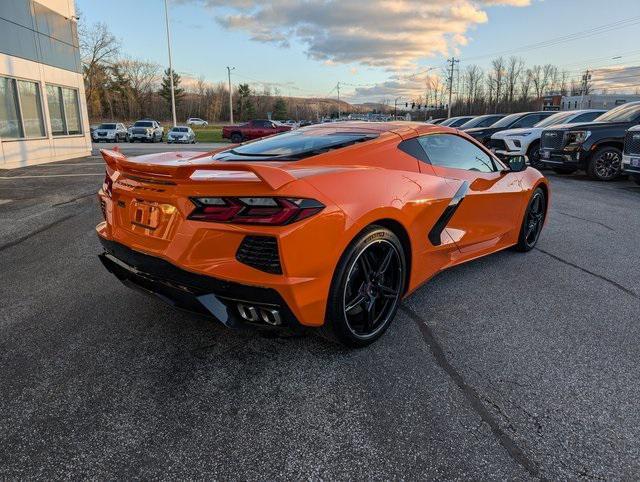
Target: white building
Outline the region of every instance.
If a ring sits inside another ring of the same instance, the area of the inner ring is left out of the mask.
[[[628,102],[640,101],[640,95],[624,94],[588,94],[583,96],[579,95],[571,96],[562,96],[560,110],[594,109],[610,109]]]
[[[12,168],[90,155],[91,142],[80,59],[74,0],[0,0],[0,168]]]

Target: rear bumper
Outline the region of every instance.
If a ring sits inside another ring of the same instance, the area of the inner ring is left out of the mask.
[[[279,293],[273,289],[244,285],[186,271],[162,259],[136,251],[121,244],[98,236],[105,250],[99,257],[105,268],[127,286],[158,297],[173,306],[193,312],[211,316],[230,328],[259,327],[267,328],[280,327],[296,328],[300,326],[297,319]]]

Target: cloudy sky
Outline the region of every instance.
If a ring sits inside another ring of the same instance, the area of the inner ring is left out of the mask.
[[[170,0],[170,10],[175,69],[187,77],[202,77],[211,82],[226,80],[226,65],[234,66],[233,81],[279,89],[284,96],[336,96],[335,85],[340,80],[342,96],[352,101],[374,101],[420,90],[428,77],[439,73],[450,55],[462,58],[461,69],[472,63],[487,67],[494,55],[519,55],[530,65],[551,62],[578,78],[584,68],[603,68],[594,77],[598,86],[615,83],[622,89],[640,88],[640,69],[628,69],[640,64],[640,0],[610,0],[604,12],[602,0],[234,0]],[[166,65],[167,59],[162,0],[113,0],[108,10],[97,0],[76,0],[84,23],[105,22],[122,42],[124,54]]]

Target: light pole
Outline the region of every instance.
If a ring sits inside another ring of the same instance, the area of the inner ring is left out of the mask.
[[[235,123],[234,122],[233,114],[232,95],[231,75],[231,71],[235,69],[235,67],[231,67],[227,66],[228,74],[229,96],[230,121],[231,124]]]
[[[167,36],[168,55],[169,65],[169,71],[171,95],[171,102],[172,114],[173,126],[175,127],[177,123],[176,118],[175,96],[174,87],[174,77],[172,66],[171,44],[168,11],[167,0],[164,0],[165,10],[165,16]]]

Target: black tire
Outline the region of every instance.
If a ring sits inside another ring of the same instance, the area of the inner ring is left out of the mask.
[[[534,248],[537,243],[545,221],[547,208],[547,198],[545,192],[542,188],[538,187],[533,193],[527,206],[523,219],[517,245],[515,247],[516,251],[527,252]]]
[[[133,143],[135,142],[135,138],[129,138],[129,143]]]
[[[552,169],[555,173],[563,175],[573,174],[578,169],[572,168],[567,168],[557,167],[553,167]]]
[[[530,166],[536,169],[541,170],[546,166],[541,160],[539,149],[540,149],[540,141],[534,141],[530,146],[527,152],[528,157]]]
[[[233,133],[230,138],[231,142],[235,144],[243,143],[242,142],[243,139],[241,134],[239,133]]]
[[[637,184],[640,185],[640,175],[632,175],[634,174],[630,175],[630,179]]]
[[[621,172],[622,152],[617,147],[601,147],[592,155],[587,168],[587,173],[590,178],[601,181],[612,181],[620,177]]]
[[[406,255],[399,239],[392,231],[380,226],[373,225],[366,228],[349,246],[343,254],[335,270],[329,294],[325,324],[320,329],[320,333],[326,338],[352,348],[364,347],[376,341],[387,329],[395,316],[405,289],[406,271]]]

